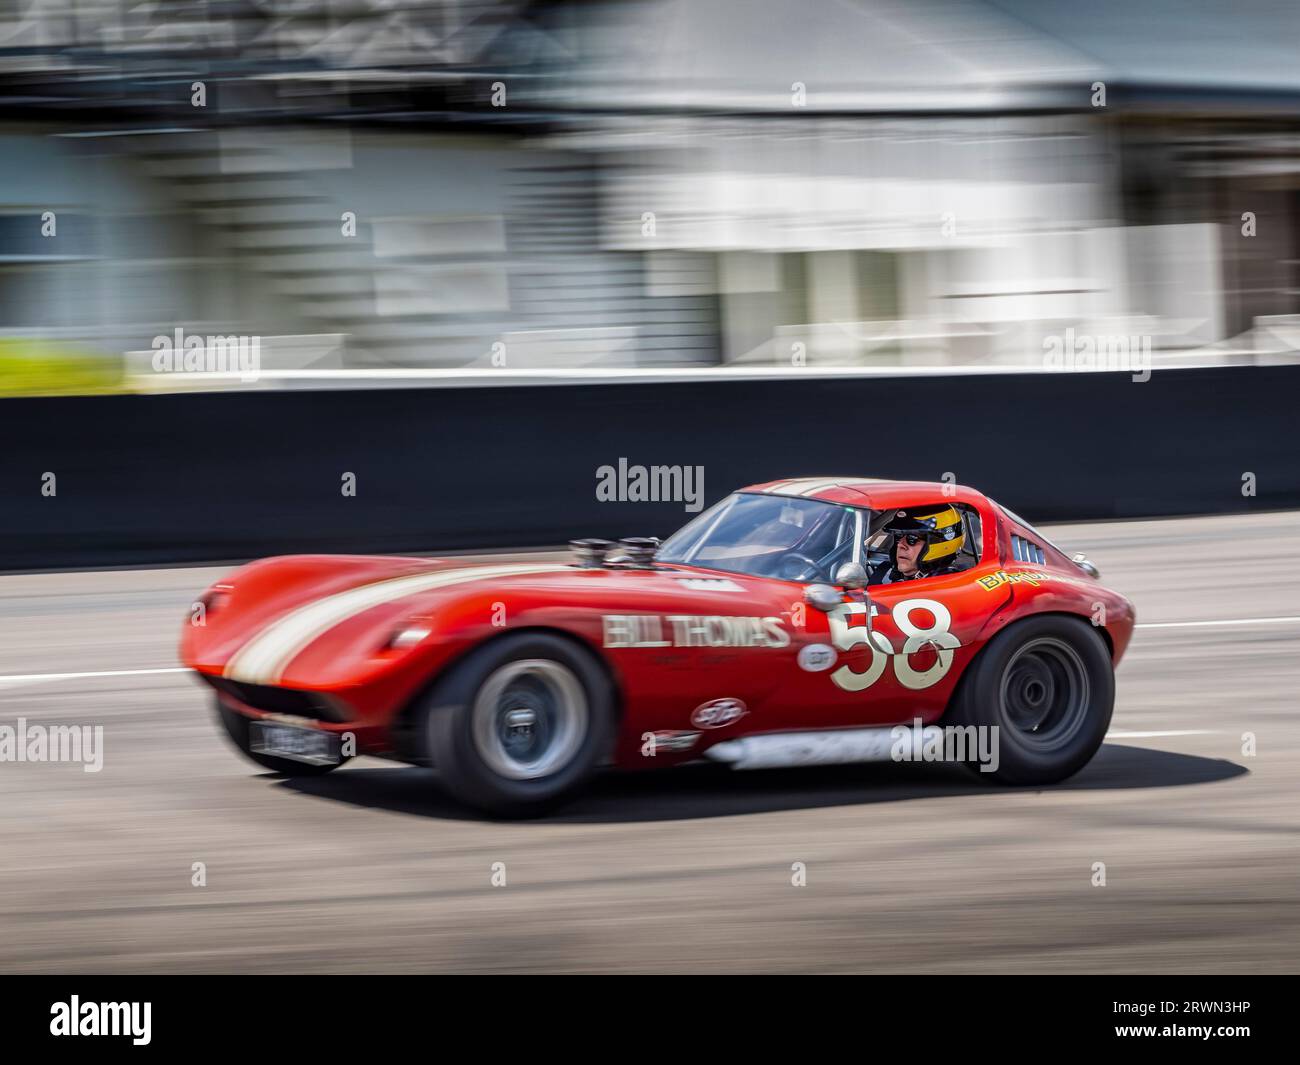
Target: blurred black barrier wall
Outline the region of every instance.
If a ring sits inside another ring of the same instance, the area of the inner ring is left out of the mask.
[[[273,553],[320,551],[410,552],[555,544],[575,536],[664,535],[691,517],[680,503],[599,502],[596,469],[625,457],[629,464],[703,466],[705,506],[738,486],[780,477],[847,474],[938,480],[948,471],[1034,521],[1210,513],[1300,506],[1300,367],[1161,370],[1139,384],[1127,374],[1051,374],[714,382],[0,399],[0,569],[234,559]],[[356,497],[342,495],[344,473],[356,474]],[[1255,474],[1256,495],[1242,495],[1246,473]],[[56,495],[42,495],[46,473],[54,473]]]

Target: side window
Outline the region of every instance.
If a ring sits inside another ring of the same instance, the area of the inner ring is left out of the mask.
[[[978,511],[969,505],[945,502],[915,505],[881,514],[872,524],[873,532],[866,542],[867,563],[872,585],[924,579],[963,571],[978,565],[981,553],[982,533]]]
[[[982,544],[982,527],[979,513],[975,508],[965,505],[959,505],[958,509],[962,515],[965,533],[963,546],[959,554],[959,564],[956,568],[963,570],[973,568],[980,563]]]

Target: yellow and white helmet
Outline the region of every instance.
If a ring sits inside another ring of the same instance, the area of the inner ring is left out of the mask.
[[[965,534],[961,516],[953,506],[946,505],[935,508],[924,507],[908,511],[900,511],[889,527],[896,539],[911,534],[918,534],[924,537],[927,547],[918,560],[920,565],[927,568],[949,563],[964,548]]]

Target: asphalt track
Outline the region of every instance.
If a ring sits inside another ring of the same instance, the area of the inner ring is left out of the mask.
[[[1088,551],[1109,583],[1136,601],[1141,627],[1120,670],[1113,733],[1094,762],[1069,783],[1037,792],[989,789],[946,767],[893,765],[738,774],[712,767],[606,778],[560,816],[538,822],[498,823],[479,818],[438,793],[432,773],[364,759],[316,782],[285,782],[244,763],[216,732],[205,692],[174,667],[176,637],[191,600],[219,568],[0,575],[0,723],[104,725],[104,768],[97,774],[69,764],[0,763],[0,972],[744,971],[1273,973],[1300,969],[1300,596],[1300,522],[1293,513],[1255,516],[1069,526],[1048,531],[1066,549]],[[206,887],[191,886],[194,862],[206,863]],[[794,862],[805,863],[807,886],[792,885]],[[505,886],[492,886],[493,863],[504,863]],[[1106,886],[1093,885],[1096,862],[1105,863]],[[1242,754],[1245,732],[1255,734],[1255,754]]]

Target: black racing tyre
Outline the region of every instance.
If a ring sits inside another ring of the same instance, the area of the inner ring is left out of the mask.
[[[314,777],[323,775],[338,768],[338,764],[315,765],[290,759],[280,758],[252,751],[250,746],[249,719],[226,706],[218,696],[216,703],[219,719],[233,744],[247,758],[261,767],[286,777]]]
[[[978,775],[1009,785],[1048,785],[1070,777],[1090,761],[1103,742],[1111,720],[1114,697],[1114,673],[1106,644],[1095,629],[1080,618],[1058,615],[1045,615],[1021,620],[993,638],[964,675],[943,723],[998,728],[998,769]],[[979,765],[969,760],[966,765],[979,772]]]
[[[564,638],[545,633],[522,633],[498,639],[474,651],[442,677],[418,707],[433,765],[448,791],[458,799],[495,815],[536,817],[569,798],[583,785],[611,749],[615,732],[615,696],[610,679],[592,652]]]

